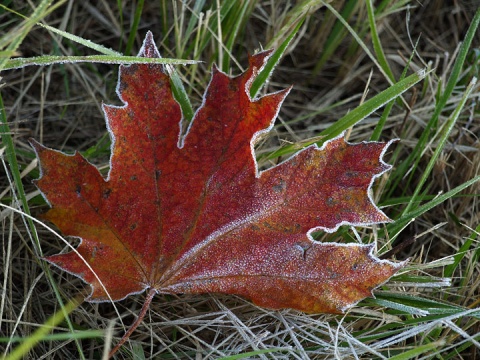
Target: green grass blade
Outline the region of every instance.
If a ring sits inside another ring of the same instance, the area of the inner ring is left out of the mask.
[[[137,35],[138,27],[140,22],[144,4],[144,0],[138,0],[135,7],[135,12],[128,39],[125,51],[125,54],[131,54],[136,35]]]
[[[95,43],[87,39],[85,39],[79,36],[74,35],[70,33],[53,27],[42,23],[38,23],[36,24],[48,30],[74,42],[96,51],[101,54],[113,56],[121,56],[121,53],[118,52]]]
[[[424,70],[411,75],[388,88],[362,104],[337,121],[331,126],[320,133],[323,138],[320,144],[341,134],[342,132],[351,127],[371,114],[379,108],[399,96],[404,92],[423,79],[427,74]]]
[[[4,70],[23,68],[27,66],[43,66],[55,64],[72,63],[94,63],[117,64],[143,64],[150,63],[174,65],[180,65],[195,64],[199,61],[191,60],[174,59],[166,58],[151,58],[132,56],[104,55],[76,56],[53,56],[48,55],[44,56],[27,58],[18,58],[7,60],[4,66]]]
[[[265,349],[248,352],[243,353],[234,355],[228,356],[221,358],[221,360],[234,360],[252,358],[253,356],[270,353],[273,352],[283,351],[283,349],[279,348],[274,348],[270,349]]]
[[[395,103],[396,102],[392,100],[385,108],[374,130],[370,139],[372,141],[378,141],[380,138],[382,132],[387,120],[390,113]],[[411,55],[401,75],[399,81],[403,80],[407,74],[410,64],[414,56],[415,52],[416,51],[414,50]],[[416,48],[418,44],[416,44],[415,47],[416,50]]]
[[[26,222],[30,231],[33,246],[35,254],[39,258],[43,256],[42,250],[36,229],[32,221],[27,199],[23,185],[19,168],[16,156],[15,148],[12,136],[12,133],[8,125],[5,108],[3,103],[3,99],[0,92],[0,134],[2,142],[6,149],[6,155],[7,159],[16,189],[17,195],[20,200],[21,206],[23,211],[26,215]],[[62,308],[65,306],[59,291],[48,266],[45,266],[45,262],[42,262],[42,267],[55,294],[57,300]],[[73,326],[67,315],[66,320],[69,331],[74,332]],[[79,342],[75,340],[76,345],[79,350],[80,358],[84,359]]]
[[[15,52],[31,29],[31,28],[43,18],[51,12],[52,8],[52,0],[42,0],[35,9],[31,16],[27,19],[25,21],[24,25],[20,28],[18,32],[13,39],[13,41],[9,44],[5,50],[6,52],[11,54]],[[9,59],[9,57],[2,57],[0,60],[0,70],[3,69],[5,65]],[[57,7],[62,3],[66,1],[60,1],[55,4],[55,7]],[[2,8],[9,10],[8,8],[4,7]]]
[[[317,75],[323,67],[328,60],[332,58],[333,55],[340,45],[344,39],[346,31],[342,23],[338,19],[331,29],[330,33],[324,45],[320,58],[317,62],[311,74]],[[348,0],[342,9],[340,15],[344,19],[349,19],[352,15],[354,11],[358,7],[359,3],[357,0]],[[326,26],[322,25],[321,31],[330,31]]]
[[[373,7],[372,0],[367,0],[366,2],[368,18],[370,27],[370,31],[372,39],[373,46],[375,53],[377,56],[378,62],[383,71],[393,83],[395,80],[393,73],[384,54],[376,26],[375,15]]]
[[[224,47],[226,51],[225,55],[223,57],[222,69],[227,72],[230,67],[231,55],[239,33],[242,25],[246,20],[246,15],[249,15],[250,2],[238,2],[240,9],[234,9],[235,16],[230,17],[232,24],[228,25],[229,32],[227,40],[224,44]]]
[[[11,131],[7,121],[5,108],[3,102],[3,98],[0,93],[0,135],[2,142],[2,144],[5,148],[5,152],[6,156],[17,192],[16,194],[20,201],[23,212],[28,215],[31,215],[29,209],[28,203],[22,181],[19,167],[16,156],[15,147],[12,136],[12,131]],[[32,235],[35,254],[39,257],[43,256],[36,230],[36,229],[32,221],[27,218],[28,225]]]
[[[59,333],[43,335],[39,341],[63,341],[76,339],[80,339],[99,338],[104,336],[104,331],[100,330],[87,330],[83,331],[77,331],[70,333]],[[0,343],[23,343],[29,341],[30,337],[0,337]]]
[[[74,299],[72,299],[56,313],[49,318],[46,322],[31,335],[27,338],[4,359],[7,360],[18,360],[24,358],[29,351],[39,342],[43,340],[53,329],[56,326],[66,319],[71,312],[79,306],[79,303]]]
[[[379,108],[393,100],[414,85],[423,79],[428,73],[421,71],[421,72],[413,74],[378,94],[353,110],[323,131],[311,141],[302,142],[303,147],[301,147],[297,144],[288,145],[281,147],[281,148],[261,157],[261,159],[274,159],[286,155],[291,154],[301,149],[314,143],[320,146],[322,143],[339,135],[346,130],[367,117]]]
[[[296,5],[288,12],[287,19],[285,23],[280,29],[276,35],[269,41],[265,48],[269,48],[276,47],[276,44],[283,38],[285,34],[289,33],[290,29],[295,28],[298,23],[298,20],[303,18],[317,9],[324,5],[323,1],[313,0],[304,0],[296,3]]]
[[[439,348],[443,347],[445,345],[445,341],[443,340],[433,342],[422,345],[416,346],[412,349],[399,354],[388,358],[391,360],[408,360],[414,358],[419,358],[417,357],[428,352],[435,351]]]
[[[187,28],[185,32],[185,36],[186,38],[190,38],[195,27],[198,23],[199,14],[200,14],[203,7],[205,3],[205,0],[199,0],[195,1]]]
[[[388,300],[380,299],[377,298],[371,302],[379,306],[382,306],[387,308],[394,309],[404,314],[414,315],[419,316],[424,316],[430,314],[428,311],[417,308],[419,307],[402,304]]]
[[[458,267],[460,263],[468,252],[475,241],[477,237],[480,232],[480,225],[478,225],[469,238],[465,241],[461,247],[453,257],[454,260],[452,264],[446,266],[444,270],[444,277],[452,277],[455,271]]]
[[[413,194],[410,201],[404,210],[404,213],[407,213],[415,204],[418,200],[419,195],[423,188],[423,186],[430,175],[432,171],[437,160],[442,152],[444,147],[455,124],[458,118],[476,83],[476,79],[472,79],[471,83],[469,85],[463,95],[458,105],[454,111],[445,125],[443,130],[439,141],[435,151],[431,157],[425,169],[423,169],[422,174]]]
[[[368,47],[361,38],[355,31],[337,11],[329,3],[324,3],[325,7],[327,7],[337,18],[341,22],[354,38],[356,42],[363,50],[367,54],[370,59],[375,65],[384,75],[387,81],[392,85],[394,83],[390,79],[388,75],[384,72],[383,68],[379,63]]]
[[[88,48],[90,48],[100,53],[107,55],[121,55],[121,54],[113,50],[106,48],[103,46],[95,43],[91,41],[78,36],[72,34],[63,30],[60,30],[54,27],[39,22],[35,24],[42,27],[49,31],[57,34],[72,41],[82,45]],[[0,7],[6,10],[14,13],[18,16],[23,18],[24,20],[28,20],[29,18],[20,13],[16,12],[2,4],[0,4]],[[59,3],[55,4],[55,8],[61,4]]]
[[[179,104],[182,110],[183,118],[188,124],[192,120],[194,115],[194,111],[189,98],[182,81],[175,68],[171,66],[167,66],[166,68],[170,77],[170,82],[172,86],[172,91],[175,98]]]
[[[395,101],[393,100],[386,105],[384,110],[370,138],[370,141],[379,141],[384,127],[394,105],[395,105]]]
[[[212,36],[214,40],[217,36],[218,30],[218,20],[216,15],[210,17],[210,22],[208,25],[208,31],[206,32],[198,46],[198,52],[201,53],[207,46],[213,42]],[[220,4],[220,9],[216,9],[221,13],[219,15],[220,25],[228,15],[234,6],[236,2],[234,1],[225,1]],[[215,45],[218,49],[219,44],[218,43],[218,37]],[[214,59],[211,59],[212,63]]]
[[[465,37],[464,41],[461,46],[444,91],[439,97],[431,118],[422,132],[415,147],[406,160],[401,163],[397,166],[397,173],[400,174],[395,180],[390,187],[393,188],[397,188],[400,182],[406,182],[403,178],[403,174],[407,174],[409,168],[414,167],[411,175],[405,185],[408,186],[412,180],[416,175],[416,170],[421,159],[424,150],[429,140],[432,130],[436,128],[439,116],[443,112],[448,100],[452,95],[461,73],[469,50],[478,28],[480,21],[480,7],[476,12]]]
[[[305,18],[301,18],[298,22],[290,34],[282,43],[279,48],[275,50],[271,57],[267,61],[267,62],[261,71],[254,80],[250,89],[250,94],[251,98],[255,98],[261,88],[266,82],[275,67],[279,62],[288,46],[302,25]]]
[[[448,315],[456,314],[466,310],[461,307],[452,305],[431,299],[428,299],[406,293],[404,294],[400,293],[377,293],[375,299],[369,299],[370,302],[376,303],[412,314],[410,311],[405,311],[405,309],[413,309],[413,311],[417,311],[417,315],[422,315],[421,312],[425,312],[423,315],[433,314]],[[391,305],[384,305],[380,302],[387,302]]]
[[[396,236],[401,229],[411,221],[416,218],[428,211],[437,206],[448,199],[456,195],[462,191],[480,180],[480,176],[477,176],[472,179],[443,194],[428,202],[412,210],[408,213],[402,215],[402,217],[397,220],[389,226],[390,234],[392,237]]]

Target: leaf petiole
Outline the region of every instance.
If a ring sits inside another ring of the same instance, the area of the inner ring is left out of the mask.
[[[120,340],[114,348],[108,353],[108,358],[111,358],[128,339],[140,324],[143,320],[145,316],[151,302],[152,302],[153,298],[157,292],[154,288],[151,288],[148,294],[140,312],[137,318]]]

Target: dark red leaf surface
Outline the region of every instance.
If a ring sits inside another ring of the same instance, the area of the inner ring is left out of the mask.
[[[288,89],[252,100],[249,96],[249,87],[270,53],[262,52],[249,57],[249,69],[240,76],[231,78],[215,68],[203,102],[186,134],[182,135],[181,110],[172,95],[169,78],[161,65],[144,63],[121,67],[117,92],[124,106],[105,105],[104,110],[112,141],[111,167],[107,180],[78,153],[70,156],[32,142],[41,163],[42,174],[36,184],[53,207],[44,215],[66,235],[82,238],[76,251],[47,257],[48,261],[80,277],[92,286],[90,301],[118,300],[152,287],[157,293],[199,293],[216,292],[242,295],[265,308],[292,308],[308,312],[340,312],[371,294],[372,289],[387,281],[402,265],[378,259],[372,255],[372,247],[358,244],[317,243],[308,234],[315,229],[333,232],[341,225],[367,225],[390,221],[373,203],[369,194],[373,179],[390,168],[381,160],[388,144],[376,142],[349,144],[341,137],[329,141],[321,148],[310,146],[278,166],[259,173],[252,148],[260,134],[270,129]],[[139,56],[158,57],[158,51],[149,32]]]

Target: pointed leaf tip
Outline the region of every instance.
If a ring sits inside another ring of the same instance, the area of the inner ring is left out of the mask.
[[[270,57],[273,52],[273,50],[265,50],[260,52],[253,55],[249,55],[248,62],[249,60],[249,67],[246,72],[246,74],[245,74],[247,78],[251,78],[251,83],[261,71],[267,62],[268,58]]]
[[[29,143],[36,152],[38,153],[38,150],[44,146],[41,144],[33,138],[29,138],[28,141]]]
[[[252,55],[249,55],[249,67],[251,67],[262,68],[265,64],[270,56],[272,55],[273,51],[273,49],[267,49],[269,50],[264,50]]]
[[[151,31],[148,31],[145,37],[142,47],[139,52],[138,56],[140,57],[155,58],[159,58],[161,57],[157,47],[154,41],[154,39],[153,35]]]

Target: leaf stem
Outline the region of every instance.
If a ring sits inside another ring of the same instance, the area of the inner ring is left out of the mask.
[[[125,333],[121,339],[113,349],[109,352],[108,358],[111,358],[119,349],[129,338],[130,336],[136,329],[143,320],[145,316],[151,302],[157,291],[153,288],[151,288],[144,303],[140,312],[137,318],[134,323],[130,326],[129,330]]]

